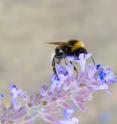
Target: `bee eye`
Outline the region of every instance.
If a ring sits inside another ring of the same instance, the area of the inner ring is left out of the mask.
[[[56,48],[56,53],[57,57],[62,57],[64,53],[62,49],[58,48],[57,50]]]

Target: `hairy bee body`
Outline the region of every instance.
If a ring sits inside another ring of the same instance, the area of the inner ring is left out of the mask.
[[[83,42],[76,40],[68,40],[70,41],[63,43],[65,44],[59,45],[55,48],[55,57],[61,59],[66,58],[68,56],[77,56],[77,57],[82,53],[86,54],[87,52],[87,50],[86,50]]]
[[[84,55],[87,54],[87,49],[86,51],[85,46],[83,42],[78,40],[70,40],[66,42],[49,42],[48,44],[58,45],[57,46],[55,49],[55,52],[53,57],[52,60],[53,58],[52,62],[53,70],[56,75],[57,75],[56,68],[56,64],[59,64],[60,63],[62,59],[66,59],[66,57],[71,56],[77,57],[78,58],[81,53],[84,53]],[[74,67],[74,71],[75,69],[77,73],[77,70],[75,66],[73,64],[71,60],[70,62]]]

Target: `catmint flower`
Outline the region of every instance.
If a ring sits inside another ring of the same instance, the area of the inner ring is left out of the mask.
[[[62,75],[67,76],[68,74],[68,72],[66,68],[64,67],[62,66],[64,65],[59,64],[57,67],[57,71],[58,75],[60,74],[64,74]]]
[[[80,66],[81,70],[81,72],[84,72],[85,70],[86,65],[85,67],[86,64],[86,60],[87,60],[92,56],[91,53],[86,53],[88,54],[81,53],[83,54],[80,54],[78,59],[76,59],[76,62],[78,62]]]
[[[108,68],[107,68],[103,65],[97,65],[96,67],[98,70],[98,74],[97,72],[98,78],[102,83],[107,83],[112,84],[116,82],[116,77],[114,73],[113,74],[112,69]]]
[[[39,91],[36,92],[31,94],[20,89],[15,85],[10,85],[10,95],[11,99],[9,108],[8,106],[7,108],[3,102],[4,100],[4,96],[2,93],[0,96],[0,112],[1,110],[0,117],[0,124],[23,124],[30,123],[37,119],[38,118],[40,118],[47,122],[51,124],[78,124],[79,120],[75,117],[74,116],[77,110],[83,111],[83,112],[87,110],[86,104],[87,102],[92,100],[93,98],[93,93],[100,90],[104,90],[109,91],[109,84],[113,84],[117,81],[116,77],[110,68],[106,68],[105,66],[101,64],[95,65],[91,63],[87,64],[87,60],[91,58],[91,53],[86,53],[88,54],[80,54],[79,57],[75,57],[71,56],[67,57],[68,61],[72,61],[75,62],[80,65],[80,69],[77,76],[75,74],[73,65],[69,63],[70,64],[64,65],[60,64],[56,65],[56,67],[57,75],[53,74],[50,80],[50,87],[46,85],[42,85]]]
[[[60,81],[57,77],[56,75],[53,75],[51,79],[51,83],[50,92],[54,92],[55,91],[57,87],[60,82]]]
[[[20,90],[15,86],[17,85],[10,85],[11,95],[13,98],[17,98],[20,92]]]
[[[40,94],[43,96],[46,96],[48,92],[48,86],[47,85],[43,85],[40,90]]]
[[[4,94],[0,94],[0,99],[3,98],[4,98]]]
[[[62,120],[61,119],[60,124],[78,124],[79,122],[77,118],[74,118],[66,120]]]

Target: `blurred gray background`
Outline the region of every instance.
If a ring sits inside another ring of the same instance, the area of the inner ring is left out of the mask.
[[[103,63],[111,67],[117,75],[117,69],[116,65],[117,57],[117,9],[117,0],[0,0],[0,92],[8,93],[9,84],[15,83],[19,87],[29,92],[34,92],[38,91],[41,84],[50,82],[50,76],[52,72],[50,57],[53,50],[55,46],[50,46],[43,43],[44,42],[53,41],[57,41],[71,39],[80,39],[84,41],[86,45],[88,50],[92,52],[95,60],[98,63]],[[80,120],[80,124],[117,124],[117,84],[111,87],[111,95],[108,95],[104,92],[99,92],[94,95],[94,100],[87,104],[88,108],[88,112],[84,113],[80,112],[79,111],[78,116]],[[41,120],[36,120],[33,124],[45,124],[47,123]]]

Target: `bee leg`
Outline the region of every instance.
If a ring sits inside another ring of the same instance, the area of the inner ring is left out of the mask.
[[[91,55],[91,59],[95,67],[95,61],[93,57]],[[85,55],[84,53],[84,57],[85,59]]]
[[[76,71],[78,77],[78,71],[76,67],[74,65],[72,61],[70,61],[70,64],[72,64],[74,68],[75,72]]]
[[[93,57],[91,56],[92,61],[95,67],[95,61]]]
[[[55,57],[53,57],[52,64],[54,74],[56,75],[57,79],[59,79],[57,73],[56,68],[56,64]]]
[[[64,59],[65,61],[65,65],[68,65],[67,61],[66,60],[67,59]]]

